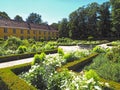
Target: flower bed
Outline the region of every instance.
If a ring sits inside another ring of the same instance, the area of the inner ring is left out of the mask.
[[[90,90],[92,89],[99,90],[101,89],[106,90],[104,86],[104,83],[101,84],[99,81],[99,76],[93,71],[92,70],[85,73],[84,75],[73,72],[65,68],[66,69],[62,69],[59,73],[59,70],[56,71],[56,70],[58,67],[62,67],[62,65],[67,63],[69,63],[65,61],[69,58],[64,57],[65,54],[60,50],[59,49],[59,54],[55,55],[56,56],[51,56],[43,57],[43,59],[41,59],[39,58],[43,55],[37,55],[34,60],[41,60],[38,63],[34,64],[30,70],[28,72],[24,73],[21,74],[20,77],[27,81],[30,85],[33,85],[39,89],[46,90],[44,89],[51,90],[82,90],[86,89]],[[76,62],[79,60],[73,60],[72,61]],[[69,54],[68,56],[72,58],[75,56],[71,57]],[[82,57],[78,55],[78,57],[84,58]],[[88,58],[92,58],[92,54],[91,56]],[[83,59],[82,59],[81,62],[85,60]],[[87,54],[85,57],[86,57],[89,55]]]

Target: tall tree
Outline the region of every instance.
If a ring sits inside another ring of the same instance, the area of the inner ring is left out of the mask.
[[[69,33],[68,24],[68,20],[65,18],[63,18],[59,25],[58,29],[59,31],[59,37],[69,37]]]
[[[103,3],[101,6],[100,4],[99,15],[100,13],[99,20],[99,28],[101,32],[102,37],[106,38],[104,37],[109,37],[111,32],[111,22],[110,9],[110,3],[108,2]]]
[[[31,13],[26,20],[26,22],[31,23],[37,24],[41,24],[42,22],[41,15],[40,15],[36,13]]]
[[[14,17],[14,20],[19,22],[23,22],[23,20],[21,16],[17,15]]]
[[[58,30],[59,23],[52,23],[50,26],[57,30]]]
[[[10,18],[6,12],[0,12],[0,18],[5,19],[10,19]]]
[[[87,19],[86,25],[88,34],[88,38],[90,36],[95,37],[99,36],[97,35],[98,33],[97,34],[98,28],[98,24],[97,26],[98,20],[98,14],[99,4],[94,2],[94,3],[89,4],[86,8],[87,15],[86,18],[87,16],[86,21]]]
[[[115,31],[115,33],[118,39],[119,37],[120,39],[120,0],[110,0],[112,7],[112,21],[113,27],[113,31]]]

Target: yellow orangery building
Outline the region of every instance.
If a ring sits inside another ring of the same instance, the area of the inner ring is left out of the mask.
[[[12,20],[0,19],[0,38],[2,38],[6,39],[11,36],[15,36],[20,38],[23,39],[32,39],[39,40],[43,39],[45,40],[56,39],[58,36],[58,31],[51,27],[52,26],[40,24],[35,24],[23,22],[19,22]]]

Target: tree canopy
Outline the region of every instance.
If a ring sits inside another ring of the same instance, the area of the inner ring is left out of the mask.
[[[42,22],[41,15],[40,15],[36,13],[30,13],[30,14],[26,20],[26,22],[31,23],[37,24],[41,24]]]
[[[6,12],[1,12],[0,10],[0,18],[3,19],[10,19],[10,18]]]
[[[14,17],[14,20],[19,22],[23,22],[23,20],[21,16],[17,15]]]

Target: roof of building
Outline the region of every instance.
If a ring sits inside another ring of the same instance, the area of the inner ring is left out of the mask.
[[[54,28],[48,25],[40,24],[36,24],[24,22],[18,22],[14,20],[12,20],[0,19],[0,27],[4,27],[13,28],[28,29],[35,30],[50,30],[54,31],[52,30],[56,31]]]

